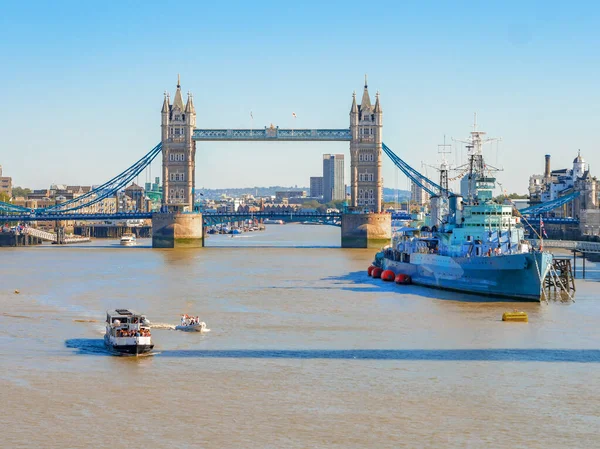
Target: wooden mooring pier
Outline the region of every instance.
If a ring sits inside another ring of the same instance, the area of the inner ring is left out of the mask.
[[[572,270],[570,258],[566,258],[555,257],[544,281],[544,291],[550,293],[558,294],[567,296],[571,299],[576,290],[575,281]]]

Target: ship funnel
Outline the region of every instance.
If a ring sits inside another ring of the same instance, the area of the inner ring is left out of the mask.
[[[551,178],[550,177],[551,167],[550,165],[551,155],[547,154],[545,156],[545,168],[544,177],[547,179]]]
[[[459,195],[453,195],[449,197],[449,210],[450,222],[459,225],[462,223],[463,201],[463,197]]]

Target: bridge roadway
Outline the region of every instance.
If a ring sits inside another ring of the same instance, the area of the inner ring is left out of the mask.
[[[126,213],[98,213],[94,214],[74,213],[24,214],[0,214],[0,221],[22,222],[43,221],[96,221],[146,219],[151,219],[154,214],[153,212],[130,212]],[[203,217],[204,221],[214,223],[229,221],[237,221],[247,219],[277,219],[305,221],[313,220],[330,221],[334,220],[337,221],[341,220],[342,213],[290,212],[282,212],[272,211],[270,212],[216,213],[203,213]],[[393,213],[391,218],[394,220],[410,220],[411,216],[407,214],[399,213]]]
[[[544,224],[568,224],[579,225],[579,219],[575,218],[568,217],[564,218],[554,217],[542,217]],[[530,225],[539,228],[539,216],[532,216],[524,215]]]
[[[19,214],[15,213],[11,214],[0,214],[0,220],[21,222],[42,221],[57,221],[74,220],[83,221],[106,220],[151,219],[154,212],[128,212],[124,213],[98,213],[94,214],[76,213],[55,213]],[[308,212],[274,212],[220,213],[211,212],[209,213],[203,213],[203,217],[213,222],[222,218],[230,218],[234,221],[251,218],[264,218],[283,219],[298,218],[331,220],[333,219],[337,220],[341,219],[342,213],[331,213],[327,214]],[[572,218],[544,218],[544,224],[578,224],[579,220]],[[411,220],[411,215],[404,213],[399,213],[392,213],[391,220]],[[539,219],[530,219],[529,223],[535,227]]]
[[[343,129],[282,129],[272,126],[273,127],[261,129],[194,129],[192,139],[196,141],[345,141],[349,142],[353,139],[349,128]]]

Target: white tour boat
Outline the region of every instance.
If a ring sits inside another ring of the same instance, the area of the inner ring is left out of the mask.
[[[106,332],[104,338],[106,346],[113,351],[124,354],[137,355],[151,351],[154,346],[151,340],[150,324],[146,317],[133,311],[126,309],[107,310],[106,327]]]
[[[120,240],[120,244],[124,246],[131,246],[136,245],[136,236],[133,234],[129,233],[127,234],[123,234]]]

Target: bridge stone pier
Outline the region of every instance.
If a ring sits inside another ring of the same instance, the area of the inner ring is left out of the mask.
[[[390,243],[391,235],[391,214],[376,213],[356,214],[342,214],[341,243],[342,248],[380,248]]]
[[[170,213],[157,213],[152,216],[152,244],[153,248],[194,248],[203,247],[203,219],[202,214],[194,213],[187,214],[185,213],[172,212]]]

